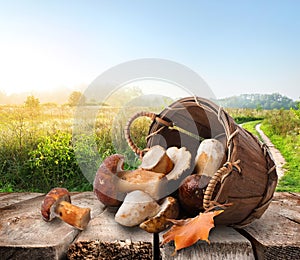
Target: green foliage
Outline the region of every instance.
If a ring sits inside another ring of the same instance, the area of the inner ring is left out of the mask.
[[[300,118],[297,114],[299,110],[286,110],[280,109],[282,110],[276,110],[270,111],[268,112],[264,121],[264,124],[269,126],[268,127],[269,131],[268,132],[272,135],[280,135],[284,137],[288,136],[289,135],[299,135],[300,131]]]
[[[72,110],[65,111],[63,107],[52,109],[41,110],[41,113],[33,115],[31,108],[21,107],[0,107],[0,129],[2,134],[0,136],[0,191],[30,191],[45,192],[55,186],[63,186],[71,190],[91,190],[92,187],[82,174],[75,159],[74,152],[71,141],[71,126],[70,119],[72,115]]]
[[[60,131],[50,136],[40,136],[36,149],[29,152],[29,156],[28,167],[30,171],[30,180],[33,187],[41,187],[44,192],[49,191],[53,186],[73,187],[80,186],[83,182],[87,185],[86,181],[79,168],[75,156],[74,150],[71,141],[72,135],[69,133]]]
[[[241,124],[252,121],[258,120],[262,120],[266,115],[266,111],[262,110],[258,110],[242,108],[236,109],[231,108],[227,108],[226,110],[230,116],[234,118],[234,119],[237,124]]]
[[[72,136],[72,132],[74,108],[69,106],[56,106],[52,104],[40,106],[37,114],[33,108],[23,106],[0,106],[0,191],[29,191],[46,192],[53,187],[62,186],[74,191],[92,190],[91,182],[100,163],[108,156],[115,153],[122,153],[127,160],[125,164],[125,169],[136,168],[140,162],[124,140],[124,127],[129,117],[135,113],[134,109],[145,110],[141,107],[125,109],[121,111],[117,108],[107,107],[101,109],[96,119],[91,122],[88,111],[91,107],[86,107],[87,111],[82,112],[88,117],[80,122],[80,134]],[[254,120],[262,120],[266,132],[282,152],[287,161],[288,172],[278,186],[278,190],[296,191],[299,186],[299,149],[300,145],[299,138],[299,110],[295,108],[290,110],[281,110],[267,111],[259,109],[225,109],[239,123]],[[151,121],[146,118],[138,118],[131,126],[132,139],[140,149],[144,149],[146,145],[146,139]],[[255,122],[242,125],[248,129],[254,129]],[[91,126],[94,130],[93,134],[84,133],[84,129],[89,129]],[[275,141],[276,137],[281,138],[282,143]]]

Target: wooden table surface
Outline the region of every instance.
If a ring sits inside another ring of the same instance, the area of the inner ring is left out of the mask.
[[[174,247],[172,243],[160,247],[161,236],[155,237],[138,228],[128,228],[121,226],[114,221],[115,209],[106,208],[97,200],[92,192],[72,193],[72,203],[82,207],[90,207],[92,218],[88,226],[84,231],[80,231],[57,219],[51,222],[43,221],[40,214],[40,207],[45,194],[35,193],[0,193],[0,259],[32,259],[154,259],[192,259],[296,259],[300,259],[300,194],[292,193],[276,193],[272,202],[262,218],[242,229],[237,230],[230,227],[218,226],[210,232],[210,245],[203,241],[199,241],[194,245],[178,252],[173,256]]]

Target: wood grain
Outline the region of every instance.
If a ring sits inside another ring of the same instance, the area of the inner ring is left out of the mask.
[[[248,226],[244,228],[242,232],[252,243],[256,253],[257,259],[273,260],[280,259],[300,259],[300,195],[291,193],[275,193],[274,198],[268,209],[262,217]]]
[[[196,260],[203,259],[207,260],[224,259],[237,259],[254,260],[254,255],[252,250],[251,243],[244,237],[232,228],[223,226],[217,226],[211,231],[209,239],[210,240],[210,244],[204,241],[199,241],[191,247],[183,249],[179,251],[173,257],[172,255],[174,251],[174,245],[171,243],[166,245],[161,249],[162,259],[171,260],[183,260],[187,259]]]

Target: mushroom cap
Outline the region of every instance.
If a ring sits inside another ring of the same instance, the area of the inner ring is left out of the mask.
[[[41,212],[42,216],[45,221],[51,221],[54,217],[55,219],[55,215],[54,211],[57,204],[62,201],[66,201],[70,203],[71,203],[71,200],[70,195],[68,190],[64,188],[58,188],[53,188],[45,197],[45,198],[42,203],[41,208]]]
[[[203,210],[203,205],[204,193],[211,178],[204,173],[203,175],[195,174],[187,176],[182,182],[178,190],[178,196],[179,202],[181,206],[189,215],[194,216],[198,214],[199,214],[199,212]],[[213,194],[213,197],[215,197],[219,188],[219,183],[218,183],[215,190]]]
[[[107,206],[119,206],[125,195],[119,192],[116,185],[118,178],[117,173],[123,171],[124,156],[119,154],[115,154],[106,158],[100,166],[95,176],[93,186],[95,194],[100,202]]]

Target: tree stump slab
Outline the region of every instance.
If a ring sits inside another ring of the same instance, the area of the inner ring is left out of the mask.
[[[40,193],[22,192],[20,193],[0,193],[0,209],[4,207],[7,207],[13,204],[30,199],[38,196],[42,196],[44,194]]]
[[[243,229],[242,233],[251,241],[255,250],[257,259],[271,260],[282,259],[300,259],[300,194],[290,193],[275,193],[273,200],[268,209],[261,218]]]
[[[45,222],[41,216],[40,210],[44,195],[38,195],[30,199],[21,201],[17,203],[11,204],[1,208],[0,215],[0,252],[1,260],[6,259],[60,259],[65,257],[68,247],[79,233],[80,231],[58,219],[55,219],[51,222]],[[87,206],[91,208],[92,216],[100,214],[103,210],[103,205],[91,196],[94,194],[90,193],[82,193],[71,196],[72,203],[83,207]]]
[[[243,229],[236,230],[230,227],[218,226],[212,229],[210,236],[210,245],[203,241],[199,241],[194,245],[188,248],[180,250],[173,256],[174,244],[169,243],[161,247],[159,245],[163,237],[154,236],[136,227],[128,228],[122,226],[115,222],[114,217],[116,209],[104,207],[96,198],[93,192],[71,193],[72,203],[81,207],[91,207],[91,220],[88,226],[84,231],[80,231],[58,219],[48,222],[43,221],[40,211],[40,207],[45,195],[38,193],[0,193],[0,259],[67,259],[128,259],[247,259],[300,259],[300,193],[275,193],[274,198],[268,209],[262,217]]]

